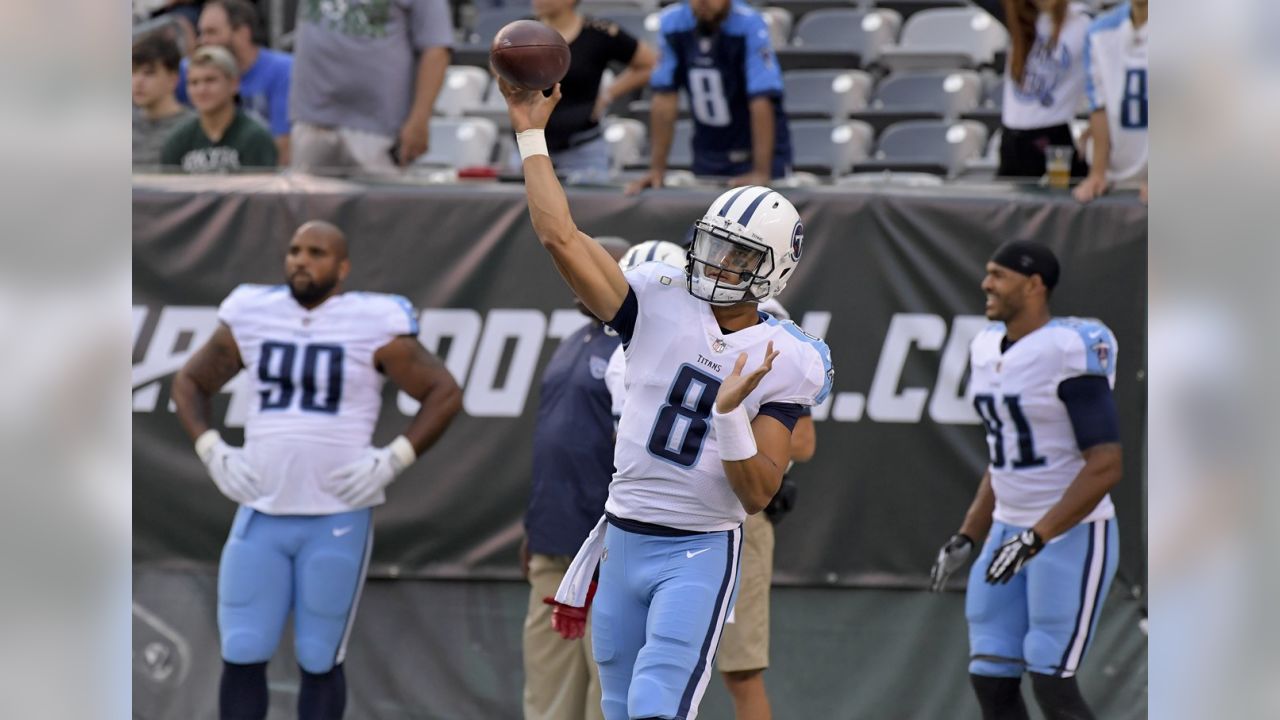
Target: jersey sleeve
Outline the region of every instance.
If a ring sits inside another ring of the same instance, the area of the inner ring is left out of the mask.
[[[1081,319],[1073,322],[1071,326],[1075,334],[1066,350],[1063,369],[1063,378],[1083,376],[1098,376],[1106,378],[1110,386],[1114,387],[1118,349],[1115,337],[1107,326],[1098,321]]]
[[[761,14],[753,13],[749,21],[746,37],[747,46],[746,61],[747,94],[749,98],[761,96],[780,96],[783,90],[783,85],[780,67],[772,47],[767,26]]]
[[[420,329],[417,315],[411,302],[403,296],[387,294],[383,296],[387,305],[385,312],[381,313],[384,328],[387,334],[393,337],[404,335],[417,336]]]
[[[249,319],[253,315],[252,307],[255,300],[271,290],[270,286],[251,284],[243,284],[236,287],[220,304],[217,311],[217,317],[220,322],[226,325],[234,331],[239,327],[243,326],[245,320]]]
[[[610,357],[605,374],[605,383],[611,398],[611,411],[615,422],[621,417],[626,394],[625,381],[626,366],[625,351],[620,344]]]
[[[279,59],[276,68],[276,77],[270,100],[270,131],[275,137],[286,136],[290,133],[291,126],[289,114],[289,99],[292,68],[292,57],[288,55],[282,55]]]
[[[674,29],[676,13],[680,6],[672,6],[670,10],[663,12],[660,22],[660,29],[657,36],[658,52],[658,61],[651,74],[650,83],[651,89],[658,92],[675,92],[678,88],[678,83],[676,77],[676,72],[679,60],[670,37]]]
[[[1086,95],[1088,100],[1090,111],[1095,112],[1105,107],[1100,67],[1095,54],[1096,48],[1094,40],[1097,25],[1092,23],[1085,35],[1082,53]]]
[[[793,403],[803,406],[811,406],[823,403],[830,393],[835,375],[830,350],[824,341],[808,334],[792,322],[786,321],[779,324],[796,339],[803,350],[802,357],[798,362],[798,376],[788,396],[770,398],[770,402]]]
[[[434,47],[452,48],[454,43],[454,30],[450,7],[446,0],[415,0],[411,5],[410,32],[414,48],[419,51]]]
[[[607,56],[611,61],[623,64],[629,64],[634,57],[638,47],[638,40],[614,22],[602,22],[602,31],[607,36],[608,40],[606,47]]]

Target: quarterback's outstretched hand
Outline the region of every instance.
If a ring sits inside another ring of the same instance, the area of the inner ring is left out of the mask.
[[[327,489],[345,503],[353,507],[362,507],[370,502],[405,469],[417,458],[411,442],[403,436],[399,436],[388,445],[381,448],[371,448],[359,459],[332,472],[327,479]]]
[[[244,457],[242,448],[229,446],[215,429],[203,433],[196,441],[196,451],[217,487],[222,494],[238,504],[247,504],[261,496],[262,492],[256,475]]]
[[[579,607],[558,603],[553,596],[544,597],[543,602],[553,607],[552,626],[566,641],[584,637],[589,610],[597,587],[597,582],[592,580],[587,593],[585,606]]]
[[[971,538],[963,534],[954,534],[939,551],[937,557],[930,574],[931,579],[930,592],[941,592],[946,582],[951,575],[965,564],[970,557],[974,544]]]
[[[517,133],[530,129],[540,129],[545,128],[551,114],[561,97],[560,83],[555,85],[550,96],[543,96],[542,90],[524,90],[513,85],[494,73],[499,89],[507,103],[513,130]]]
[[[1044,547],[1044,542],[1035,530],[1027,529],[1006,540],[996,553],[986,573],[986,581],[990,584],[1007,584],[1021,568]]]
[[[742,375],[748,358],[746,353],[740,353],[732,371],[722,383],[716,397],[716,410],[723,415],[738,407],[741,403],[759,384],[772,367],[772,363],[779,353],[773,349],[773,342],[768,342],[765,358],[761,365],[748,374]]]

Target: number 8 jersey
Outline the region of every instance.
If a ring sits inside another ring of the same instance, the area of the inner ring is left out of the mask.
[[[764,405],[772,403],[809,406],[822,402],[829,393],[833,374],[829,349],[823,341],[808,335],[790,321],[781,321],[762,312],[762,323],[731,333],[721,332],[709,304],[688,294],[683,269],[651,261],[625,273],[634,295],[636,315],[629,339],[624,329],[627,398],[619,425],[615,453],[615,472],[605,510],[618,517],[691,531],[718,531],[736,528],[745,518],[745,510],[731,488],[721,462],[710,416],[720,384],[731,372],[739,353],[747,353],[746,373],[762,364],[769,341],[779,353],[758,387],[743,402],[749,416],[754,419]]]
[[[969,394],[987,433],[992,485],[996,498],[994,520],[1015,526],[1031,527],[1058,501],[1085,464],[1067,408],[1058,393],[1061,382],[1085,375],[1103,376],[1114,388],[1117,347],[1113,333],[1099,321],[1075,318],[1055,318],[1001,351],[1006,332],[1004,323],[994,323],[978,334],[971,343],[971,376]],[[1114,507],[1108,494],[1081,523],[1114,517]]]
[[[335,295],[310,311],[297,302],[286,286],[245,285],[238,286],[220,305],[217,318],[231,330],[255,393],[245,425],[245,454],[265,489],[264,495],[250,504],[253,509],[275,515],[295,514],[304,515],[332,514],[354,510],[325,489],[327,474],[357,459],[369,446],[382,401],[383,377],[374,365],[374,353],[399,335],[417,335],[418,324],[409,302],[403,297],[376,293],[348,292]],[[370,504],[381,504],[381,495]]]

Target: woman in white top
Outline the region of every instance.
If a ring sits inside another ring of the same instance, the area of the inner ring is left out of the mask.
[[[1010,33],[1011,43],[1005,74],[999,176],[1041,176],[1046,171],[1045,148],[1049,146],[1074,146],[1069,124],[1081,107],[1085,96],[1084,41],[1091,19],[1081,5],[1064,0],[978,0],[980,4],[1004,23]],[[1078,148],[1072,166],[1072,177],[1084,177],[1089,170]]]

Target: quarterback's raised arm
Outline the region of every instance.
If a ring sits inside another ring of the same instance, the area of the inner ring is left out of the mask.
[[[547,152],[543,131],[552,111],[561,97],[558,83],[550,97],[544,97],[540,91],[520,90],[498,77],[499,87],[507,103],[522,157],[526,191],[532,223],[541,243],[551,254],[555,266],[577,296],[595,316],[607,321],[615,317],[628,293],[628,284],[616,262],[598,243],[577,228],[570,214],[567,200]]]

